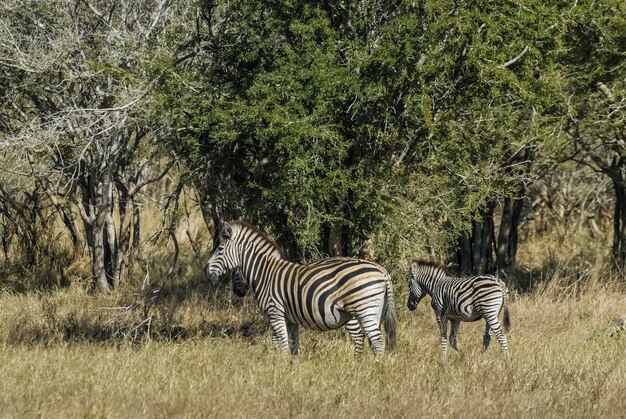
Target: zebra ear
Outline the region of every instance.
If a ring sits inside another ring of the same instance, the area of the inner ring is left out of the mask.
[[[411,267],[411,274],[414,275],[416,274],[418,270],[418,266],[417,262],[412,262]]]
[[[220,232],[224,223],[223,223],[221,219],[217,218],[219,219],[214,219],[214,228],[212,233],[213,241],[213,250],[214,252],[217,248],[220,242]]]
[[[231,226],[227,223],[223,223],[220,230],[220,239],[224,241],[224,240],[228,240],[231,238],[232,234],[232,230]]]

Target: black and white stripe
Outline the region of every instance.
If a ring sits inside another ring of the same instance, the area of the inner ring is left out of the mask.
[[[272,332],[272,341],[275,348],[281,350],[289,350],[296,355],[298,351],[298,327],[302,326],[310,329],[323,331],[336,329],[345,325],[355,344],[357,356],[362,352],[365,335],[375,355],[383,355],[386,343],[390,349],[395,346],[396,335],[395,324],[396,319],[391,280],[386,270],[379,265],[365,260],[339,257],[323,259],[304,265],[293,263],[284,259],[277,245],[258,230],[240,221],[223,223],[219,229],[214,251],[205,269],[205,273],[215,283],[219,276],[234,269],[238,270],[233,277],[233,291],[238,295],[243,295],[250,288],[261,311],[270,321]],[[381,323],[384,323],[387,339],[387,343],[381,333]]]
[[[449,275],[442,267],[431,262],[414,262],[411,266],[408,279],[409,285],[409,295],[407,303],[409,310],[414,310],[422,298],[427,294],[431,296],[431,305],[435,313],[440,330],[441,338],[442,358],[446,360],[447,346],[447,322],[451,321],[450,346],[457,352],[456,338],[461,321],[469,322],[483,319],[487,322],[483,340],[483,349],[487,349],[490,342],[490,332],[494,333],[498,339],[507,357],[508,355],[508,345],[505,331],[510,327],[510,320],[508,310],[506,306],[507,292],[506,286],[502,280],[490,275],[482,275],[460,278]],[[504,308],[504,328],[499,324],[498,315]]]

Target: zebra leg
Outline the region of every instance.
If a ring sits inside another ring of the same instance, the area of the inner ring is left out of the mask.
[[[289,336],[289,348],[292,355],[298,355],[299,349],[299,325],[292,323],[287,323],[287,328]]]
[[[356,318],[360,324],[364,333],[367,337],[372,351],[376,357],[383,355],[385,350],[385,340],[380,329],[380,313],[365,315],[357,313]]]
[[[287,325],[286,320],[284,316],[278,313],[272,313],[269,317],[271,329],[272,329],[272,342],[274,349],[280,351],[287,352],[289,348]]]
[[[345,326],[353,341],[355,346],[355,358],[360,359],[362,354],[365,335],[361,326],[359,322],[356,318],[353,318],[347,322]]]
[[[483,339],[483,349],[485,352],[488,348],[490,343],[491,338],[490,333],[490,329],[489,322],[486,322],[485,333]]]
[[[454,351],[458,352],[457,343],[457,336],[460,325],[460,320],[451,320],[451,329],[449,341],[450,341],[450,346]]]
[[[437,320],[440,328],[441,342],[442,358],[442,362],[445,362],[447,358],[447,317],[444,313],[443,315],[437,315]]]
[[[493,331],[501,345],[506,357],[508,357],[508,344],[507,340],[506,335],[498,320],[496,312],[496,314],[488,316],[486,319],[488,326]]]

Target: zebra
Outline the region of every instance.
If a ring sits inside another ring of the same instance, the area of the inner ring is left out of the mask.
[[[241,270],[237,268],[232,270],[232,280],[231,278],[232,286],[232,292],[238,297],[243,298],[247,293],[248,285],[246,280]]]
[[[428,261],[419,261],[412,263],[408,277],[409,293],[407,306],[410,311],[415,310],[421,299],[427,294],[431,296],[431,305],[435,314],[441,335],[442,360],[445,362],[447,355],[447,321],[451,321],[450,344],[453,350],[458,351],[456,340],[461,321],[469,322],[478,320],[482,318],[487,322],[483,339],[483,349],[487,351],[491,338],[489,332],[493,331],[502,347],[506,358],[508,358],[508,345],[505,332],[510,326],[509,312],[506,303],[508,293],[505,283],[498,278],[490,275],[482,275],[460,278],[448,275],[444,268],[436,263]],[[497,314],[504,309],[504,330],[500,324]]]
[[[391,350],[396,345],[396,315],[391,278],[383,267],[375,263],[359,259],[340,257],[322,259],[306,264],[298,264],[285,260],[278,246],[261,231],[242,221],[232,221],[220,225],[216,230],[213,253],[205,268],[205,276],[215,284],[221,275],[234,269],[238,270],[233,277],[233,291],[242,297],[249,287],[252,291],[259,309],[270,321],[273,347],[277,350],[297,355],[299,351],[298,326],[321,331],[333,330],[345,325],[355,345],[355,354],[357,358],[361,355],[365,336],[367,336],[372,351],[377,357],[383,354],[386,346]],[[381,322],[385,325],[386,339],[381,334]]]
[[[364,335],[359,322],[356,318],[352,318],[347,322],[345,326],[355,345],[355,357],[359,359],[363,351]],[[246,295],[249,288],[248,282],[240,269],[236,268],[232,272],[231,284],[232,286],[232,291],[237,297],[244,298]],[[298,334],[290,336],[290,349],[293,355],[297,355],[299,349]]]

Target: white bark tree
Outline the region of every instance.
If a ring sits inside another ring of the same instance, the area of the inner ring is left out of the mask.
[[[160,179],[171,166],[171,158],[159,154],[158,139],[165,131],[150,121],[150,111],[157,102],[153,89],[164,69],[173,64],[175,51],[167,45],[175,45],[189,16],[194,17],[194,8],[181,1],[69,1],[5,0],[0,6],[0,87],[4,103],[0,111],[0,152],[26,175],[32,177],[48,197],[74,235],[80,236],[76,226],[77,213],[82,220],[82,238],[76,237],[77,248],[84,242],[88,246],[95,287],[104,292],[116,286],[124,279],[131,235],[135,196],[145,186]],[[113,211],[118,208],[120,225],[115,225]]]

